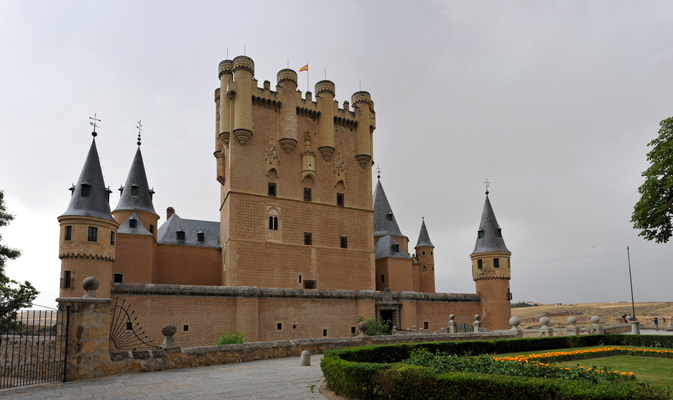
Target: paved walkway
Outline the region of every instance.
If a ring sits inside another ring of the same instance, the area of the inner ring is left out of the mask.
[[[295,400],[306,399],[327,399],[318,392],[322,375],[319,365],[322,355],[313,355],[311,359],[311,367],[300,367],[300,357],[231,364],[215,366],[123,375],[78,382],[58,383],[13,389],[0,390],[0,399],[15,399],[19,400],[38,399],[161,399],[287,399]]]

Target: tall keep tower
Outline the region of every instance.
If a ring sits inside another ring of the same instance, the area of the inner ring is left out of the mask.
[[[352,97],[354,111],[346,100],[341,108],[335,99],[336,91],[334,82],[323,80],[315,85],[316,100],[309,91],[304,96],[297,89],[297,72],[285,68],[277,73],[277,84],[273,91],[268,80],[259,88],[254,75],[254,61],[245,55],[219,63],[220,88],[215,92],[217,181],[221,184],[220,235],[223,262],[222,285],[318,289],[374,290],[374,254],[371,185],[371,144],[375,121],[373,102],[368,92],[357,92]]]
[[[474,250],[471,255],[473,278],[476,284],[476,292],[481,296],[483,320],[484,326],[489,329],[509,329],[509,320],[511,316],[511,309],[510,305],[511,295],[509,285],[510,275],[510,262],[511,252],[507,249],[502,235],[502,231],[497,221],[486,190],[486,197],[478,232],[478,236]]]
[[[81,297],[84,293],[81,283],[84,278],[92,276],[98,279],[100,285],[97,292],[100,297],[110,297],[112,277],[112,265],[115,259],[115,237],[119,225],[111,215],[109,201],[110,189],[105,186],[95,140],[96,132],[77,183],[71,189],[71,199],[68,207],[64,214],[58,217],[60,226],[59,257],[62,261],[60,297]]]

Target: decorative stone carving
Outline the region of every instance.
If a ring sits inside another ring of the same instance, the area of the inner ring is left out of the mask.
[[[176,325],[168,323],[163,326],[161,331],[164,336],[164,341],[160,347],[169,353],[181,351],[181,348],[175,342],[173,337],[177,331]]]
[[[323,157],[325,161],[329,161],[332,155],[335,151],[335,148],[330,146],[321,146],[323,147],[319,147],[319,151]]]
[[[345,163],[341,156],[341,153],[338,153],[334,161],[333,165],[333,169],[335,176],[335,181],[334,186],[336,187],[339,182],[343,182],[342,183],[345,189],[346,185],[346,170]]]
[[[275,144],[275,138],[270,138],[270,143],[266,150],[266,171],[268,176],[271,171],[275,171],[276,174],[278,174],[278,168],[280,159]]]
[[[390,289],[389,287],[386,287],[383,292],[382,301],[384,303],[391,303],[394,301],[393,298],[393,294]]]
[[[360,165],[363,169],[369,165],[370,165],[372,157],[368,154],[359,154],[361,155],[356,155],[356,159]]]
[[[367,336],[366,332],[368,329],[368,324],[366,321],[362,321],[358,323],[358,329],[361,331],[360,336]]]
[[[451,333],[457,333],[457,322],[455,322],[455,316],[454,314],[450,314],[449,319],[450,319],[448,323],[448,332]]]
[[[304,134],[304,145],[302,153],[303,166],[302,173],[302,180],[308,179],[315,180],[315,154],[311,148],[311,138],[310,134],[307,130]]]
[[[479,332],[482,326],[482,322],[480,321],[481,317],[478,313],[474,317],[475,321],[473,322],[473,326],[474,332]]]
[[[83,280],[82,285],[82,286],[86,292],[83,296],[83,298],[97,298],[97,296],[96,291],[99,286],[99,282],[96,278],[92,277],[88,277]]]
[[[239,128],[234,130],[234,134],[237,139],[238,139],[240,144],[243,146],[249,141],[253,134],[250,130],[242,128]]]
[[[279,140],[279,142],[284,151],[288,154],[296,147],[297,141],[297,140],[290,138],[283,138]]]

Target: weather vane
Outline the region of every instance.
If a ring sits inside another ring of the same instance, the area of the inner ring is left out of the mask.
[[[379,165],[377,168],[377,178],[380,179],[380,175],[381,169]]]
[[[488,195],[489,193],[489,186],[491,182],[490,183],[486,177],[486,181],[482,183],[486,184],[485,185],[486,190],[485,193],[486,194]]]
[[[137,128],[139,132],[138,135],[137,145],[140,146],[141,144],[141,134],[142,128],[141,119],[140,121],[139,119],[138,124],[136,128]]]
[[[97,136],[96,129],[98,127],[97,122],[100,122],[101,120],[96,118],[97,114],[95,112],[94,117],[89,117],[90,121],[90,126],[91,124],[94,128],[93,133],[92,131],[92,136],[95,137]]]

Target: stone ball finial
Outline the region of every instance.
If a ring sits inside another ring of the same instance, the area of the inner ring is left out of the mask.
[[[571,325],[575,325],[577,321],[577,318],[573,316],[571,316],[567,318],[567,322]]]
[[[475,321],[479,321],[481,318],[482,317],[478,314],[477,313],[474,317]]]
[[[164,336],[174,336],[177,331],[176,325],[168,323],[163,326],[161,331]]]
[[[511,326],[516,328],[521,322],[521,320],[517,317],[512,317],[511,319],[510,317],[509,323]]]
[[[86,292],[83,296],[83,298],[97,298],[97,296],[96,291],[99,286],[99,282],[96,278],[92,277],[88,277],[83,280],[82,285],[82,286]]]
[[[600,317],[596,316],[592,316],[591,319],[592,323],[597,324],[600,322]]]
[[[454,314],[450,314],[449,319],[451,320],[449,321],[453,321],[455,320],[455,316]]]
[[[368,330],[368,324],[366,321],[362,321],[358,323],[358,328],[363,335],[366,335],[366,331]]]
[[[541,317],[539,321],[543,326],[547,326],[550,322],[550,319],[548,317],[544,316],[542,317]]]

